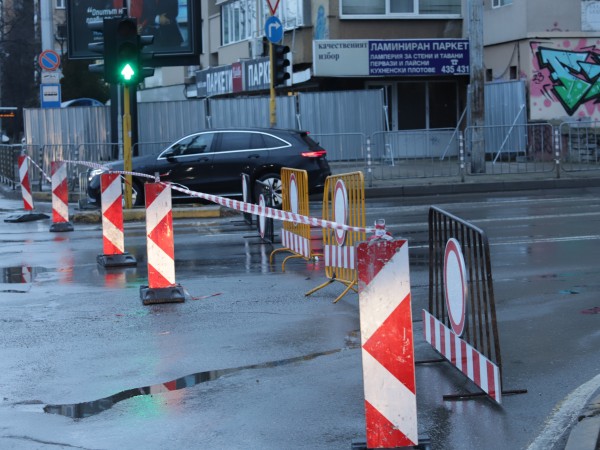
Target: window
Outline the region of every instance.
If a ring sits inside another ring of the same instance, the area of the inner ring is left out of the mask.
[[[492,7],[496,8],[499,7],[508,5],[513,3],[513,0],[492,0]]]
[[[66,0],[56,0],[56,9],[64,9],[66,8],[65,3]]]
[[[425,81],[423,82],[399,82],[397,87],[398,129],[405,130],[451,128],[456,127],[458,106],[458,87],[456,82],[435,81]]]
[[[231,44],[264,35],[264,24],[270,15],[270,11],[266,0],[258,2],[255,0],[236,0],[221,4],[221,17],[222,45]],[[304,0],[286,0],[286,2],[280,0],[276,15],[281,21],[285,30],[289,30],[297,28],[304,25]],[[257,24],[258,18],[261,18],[261,23]],[[261,9],[257,10],[257,5]],[[276,1],[271,0],[273,4]]]
[[[265,149],[266,148],[280,148],[288,145],[287,143],[276,137],[271,135],[265,134],[262,135],[264,142]]]
[[[255,0],[237,0],[221,5],[222,44],[225,45],[246,40],[256,35],[256,20],[257,16]]]
[[[226,132],[221,134],[221,141],[219,151],[226,151],[247,150],[251,148],[251,134],[243,132]]]
[[[416,16],[461,16],[461,0],[373,0],[369,1],[359,0],[340,0],[340,17],[347,19],[357,18],[358,19],[374,17],[381,19],[413,18]],[[499,1],[512,2],[512,0],[492,0]]]

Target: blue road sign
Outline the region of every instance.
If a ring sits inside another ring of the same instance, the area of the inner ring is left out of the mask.
[[[283,26],[279,18],[275,16],[270,16],[265,23],[265,34],[268,40],[273,43],[277,43],[281,41],[283,37]]]
[[[61,84],[40,84],[40,102],[42,108],[60,108],[61,104]]]

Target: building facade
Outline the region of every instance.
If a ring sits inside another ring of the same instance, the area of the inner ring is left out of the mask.
[[[514,0],[510,2],[497,0],[486,1],[484,16],[484,34],[486,81],[493,82],[511,79],[522,79],[526,81],[528,93],[528,120],[533,121],[559,122],[577,120],[599,120],[600,116],[598,76],[600,72],[600,1],[590,0]]]
[[[271,14],[269,6],[276,8],[275,14],[285,30],[281,43],[289,47],[292,72],[289,84],[278,88],[278,94],[289,95],[299,91],[325,90],[384,89],[388,107],[387,124],[390,130],[456,127],[466,105],[466,92],[469,81],[469,52],[465,23],[466,1],[459,0],[313,0],[214,0],[203,3],[203,51],[200,70],[195,72],[196,97],[264,94],[268,92],[268,39],[265,23]]]

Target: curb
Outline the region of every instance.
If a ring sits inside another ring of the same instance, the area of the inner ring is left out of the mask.
[[[173,219],[192,218],[218,218],[227,215],[219,205],[210,206],[178,207],[172,208],[172,215]],[[75,212],[71,217],[72,222],[77,223],[101,223],[101,210],[94,210],[92,211],[83,211]],[[146,216],[146,210],[142,208],[138,209],[123,209],[123,220],[127,222],[130,221],[144,221]]]
[[[589,402],[578,417],[578,421],[570,432],[565,448],[565,450],[597,450],[600,446],[600,395],[597,395],[594,399]]]
[[[526,190],[553,189],[575,188],[600,187],[600,178],[580,178],[576,179],[523,180],[488,182],[451,183],[443,184],[420,184],[369,187],[365,188],[365,196],[369,198],[380,198],[392,196],[422,196],[446,194],[477,193],[500,192],[506,192]]]

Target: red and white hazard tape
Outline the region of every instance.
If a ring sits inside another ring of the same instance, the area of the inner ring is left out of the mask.
[[[428,312],[423,309],[424,336],[427,342],[448,360],[487,394],[498,403],[501,404],[501,380],[499,367],[459,337],[450,329]]]
[[[182,186],[168,182],[161,181],[155,177],[147,174],[134,172],[118,171],[112,170],[106,166],[98,163],[69,160],[65,160],[66,163],[83,165],[92,168],[105,170],[109,172],[145,178],[168,185],[173,189],[190,196],[199,198],[213,202],[234,210],[268,218],[295,223],[307,224],[316,227],[348,231],[353,231],[367,233],[375,233],[377,228],[365,227],[357,227],[330,221],[302,215],[290,212],[248,203],[214,195],[192,191]]]

